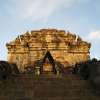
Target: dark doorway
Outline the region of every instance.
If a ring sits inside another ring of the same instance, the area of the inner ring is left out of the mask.
[[[48,73],[56,73],[55,64],[54,60],[52,56],[49,51],[47,51],[43,59],[43,64],[42,71]]]

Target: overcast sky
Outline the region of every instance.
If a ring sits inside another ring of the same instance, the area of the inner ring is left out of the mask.
[[[0,60],[6,60],[7,58],[7,50],[5,44],[10,41],[17,37],[19,34],[23,34],[24,32],[29,31],[36,29],[47,28],[51,28],[64,29],[64,30],[72,32],[78,35],[84,39],[82,40],[86,40],[92,43],[91,51],[91,58],[95,57],[99,59],[100,59],[100,0],[0,0]]]

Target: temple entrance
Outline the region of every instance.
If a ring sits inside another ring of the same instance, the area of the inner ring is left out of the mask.
[[[45,63],[43,65],[43,71],[49,72],[53,72],[53,68],[51,63],[50,62],[48,58],[46,58]]]
[[[37,60],[34,64],[34,71],[35,75],[46,74],[51,74],[49,75],[54,74],[61,75],[59,74],[63,73],[63,68],[64,68],[62,64],[59,62],[54,60],[52,56],[49,51],[47,51],[43,58],[39,60]]]
[[[55,65],[54,60],[49,51],[48,50],[43,59],[43,71],[42,69],[43,73],[55,73]]]

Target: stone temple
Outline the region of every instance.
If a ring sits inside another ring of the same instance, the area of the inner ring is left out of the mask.
[[[84,41],[78,36],[70,32],[65,32],[64,30],[50,29],[42,29],[38,30],[34,30],[30,32],[27,32],[19,36],[14,40],[9,43],[6,44],[8,51],[8,62],[11,63],[16,63],[20,71],[24,71],[28,66],[33,66],[33,68],[36,64],[36,62],[40,63],[40,67],[41,65],[42,67],[42,71],[47,72],[52,72],[54,68],[53,66],[55,66],[55,62],[58,62],[63,65],[64,68],[66,68],[70,66],[74,65],[77,63],[86,61],[90,59],[90,52],[89,52],[91,44]],[[38,66],[39,64],[37,64],[37,69],[41,68]]]

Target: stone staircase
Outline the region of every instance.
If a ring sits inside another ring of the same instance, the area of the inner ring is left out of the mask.
[[[69,74],[65,76],[58,76],[60,77],[53,75],[44,75],[46,74],[39,76],[34,76],[30,74],[27,75],[25,74],[21,75],[19,75],[11,77],[8,79],[0,82],[0,100],[100,100],[100,97],[95,95],[91,87],[88,83],[88,82],[79,78],[79,76],[74,76],[76,75]]]

